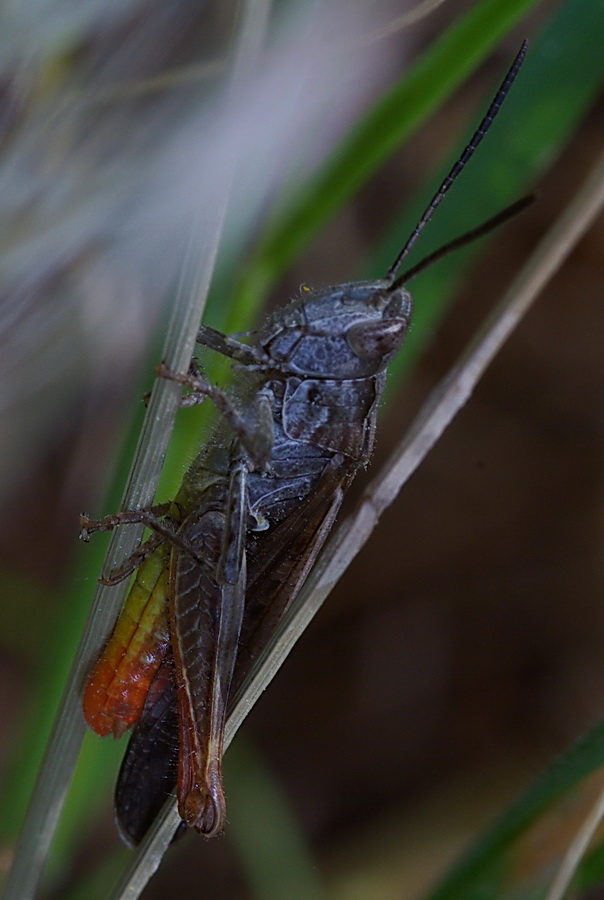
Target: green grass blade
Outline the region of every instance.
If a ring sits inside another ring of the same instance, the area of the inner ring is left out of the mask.
[[[474,846],[428,896],[426,900],[457,900],[462,897],[466,900],[486,900],[494,897],[503,898],[507,895],[502,893],[506,870],[515,841],[553,804],[590,774],[604,765],[604,724],[601,723],[551,766]],[[598,870],[594,867],[592,875]]]

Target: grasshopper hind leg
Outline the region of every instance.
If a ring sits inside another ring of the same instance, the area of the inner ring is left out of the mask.
[[[124,524],[147,524],[161,522],[161,517],[167,515],[172,507],[172,503],[166,503],[138,510],[127,510],[117,514],[107,516],[99,520],[92,520],[85,514],[80,515],[80,539],[87,542],[92,533],[109,531]],[[165,538],[155,529],[150,538],[128,557],[117,567],[111,570],[109,574],[98,579],[101,584],[109,586],[115,586],[127,578],[140,568],[146,559],[150,557]]]
[[[171,627],[178,685],[179,725],[179,746],[178,797],[180,814],[186,823],[208,837],[223,831],[226,812],[222,781],[222,763],[225,720],[243,617],[246,581],[245,534],[249,508],[247,487],[248,463],[242,456],[232,459],[227,492],[222,510],[203,508],[183,522],[183,529],[190,541],[204,542],[206,565],[196,565],[191,559],[180,555],[174,560],[173,579],[174,588],[171,605]]]
[[[131,576],[136,571],[141,568],[146,559],[148,559],[162,542],[162,537],[157,534],[152,534],[138,549],[128,557],[118,566],[112,569],[108,575],[102,576],[98,579],[101,584],[108,586],[115,586]]]

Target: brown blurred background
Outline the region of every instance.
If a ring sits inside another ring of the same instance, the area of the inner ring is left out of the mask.
[[[604,234],[601,221],[584,239],[487,373],[477,392],[407,486],[246,722],[244,739],[278,780],[312,850],[328,896],[339,899],[412,897],[538,771],[601,717],[604,706],[604,616],[602,610],[602,462],[604,362],[602,293]],[[89,398],[77,398],[10,497],[0,538],[0,555],[14,569],[54,590],[65,576],[76,538],[78,513],[91,505],[90,486],[103,480],[111,436],[108,425],[138,388],[130,385],[96,397],[92,416]],[[431,388],[437,383],[585,176],[604,143],[604,108],[600,101],[549,175],[537,187],[539,203],[495,237],[408,386],[382,419],[372,471],[377,470]],[[483,92],[479,78],[469,82],[329,228],[281,287],[281,297],[303,281],[316,284],[348,277],[350,261],[364,255],[396,194],[412,188],[433,153]],[[228,835],[210,844],[190,836],[169,854],[144,897],[251,897],[235,847]],[[35,674],[30,656],[0,647],[0,706],[8,723],[16,716]],[[468,4],[453,3],[397,39],[408,61]],[[78,871],[87,871],[94,848],[113,845],[113,826],[109,812],[79,857]],[[485,78],[501,71],[517,42],[511,37],[484,69]],[[73,470],[86,456],[81,447],[94,447],[89,470]],[[352,490],[363,490],[371,471]],[[53,610],[41,609],[34,614],[50,618]]]

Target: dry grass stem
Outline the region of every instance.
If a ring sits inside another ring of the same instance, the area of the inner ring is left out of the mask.
[[[226,727],[225,746],[229,745],[239,727],[258,698],[268,685],[334,586],[370,536],[382,515],[472,393],[484,371],[535,300],[594,221],[604,206],[604,154],[579,192],[547,234],[495,309],[449,374],[429,398],[409,430],[379,474],[369,485],[355,512],[344,521],[328,544],[302,590],[283,618],[277,631],[237,700]],[[140,847],[110,900],[135,900],[157,867],[179,821],[174,802],[172,798],[166,804],[154,827]]]
[[[547,895],[545,900],[562,900],[565,895],[578,868],[599,826],[604,818],[604,790],[602,790],[595,803],[577,832],[575,837],[569,846]]]

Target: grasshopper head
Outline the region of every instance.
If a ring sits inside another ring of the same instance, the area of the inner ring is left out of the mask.
[[[261,339],[261,345],[267,354],[290,373],[306,377],[343,380],[369,377],[384,370],[403,343],[410,325],[412,306],[411,295],[402,287],[392,288],[387,279],[363,282],[350,282],[316,291],[303,287],[301,295],[272,320]]]

